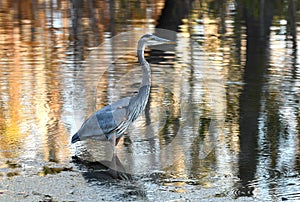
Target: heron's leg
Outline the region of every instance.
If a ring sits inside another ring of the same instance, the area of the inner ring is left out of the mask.
[[[116,160],[116,156],[117,155],[113,154],[110,167],[109,172],[113,177],[113,178],[117,179],[118,178],[118,174]]]
[[[117,140],[115,139],[117,139],[116,136],[117,135],[112,135],[112,136],[110,140],[111,146],[112,144],[113,151],[113,155],[116,155],[117,154],[116,143]]]
[[[115,178],[117,178],[117,171],[116,158],[117,154],[116,143],[117,139],[116,141],[116,135],[113,135],[110,140],[112,146],[113,152],[113,154],[111,164],[111,168],[113,173],[112,173]]]

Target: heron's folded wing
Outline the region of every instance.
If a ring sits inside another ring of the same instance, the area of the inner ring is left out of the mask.
[[[114,131],[118,126],[126,120],[126,116],[128,104],[129,104],[130,98],[128,97],[129,98],[124,98],[113,103],[112,104],[105,107],[95,113],[98,121],[99,126],[103,132],[103,133],[107,135]]]

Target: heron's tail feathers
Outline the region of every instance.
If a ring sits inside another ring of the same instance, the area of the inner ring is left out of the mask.
[[[78,141],[80,141],[80,139],[78,133],[75,133],[72,138],[71,141],[72,144]]]

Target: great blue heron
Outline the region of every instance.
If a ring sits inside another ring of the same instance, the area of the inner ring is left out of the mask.
[[[137,48],[137,52],[138,60],[142,68],[143,75],[141,85],[137,94],[133,97],[129,97],[121,99],[111,104],[104,107],[93,114],[83,123],[81,127],[76,134],[73,135],[71,142],[74,143],[78,141],[90,138],[95,138],[101,140],[109,140],[113,147],[113,152],[116,153],[115,147],[123,134],[133,121],[135,121],[142,112],[143,112],[148,101],[150,91],[151,81],[151,69],[149,63],[145,60],[144,56],[144,52],[146,45],[155,45],[167,43],[172,43],[170,40],[164,39],[151,34],[145,34],[139,39]]]

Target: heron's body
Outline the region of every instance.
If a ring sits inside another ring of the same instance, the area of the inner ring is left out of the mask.
[[[149,44],[149,41],[154,40],[158,44],[169,42],[168,40],[159,38],[155,36],[150,34],[146,34],[139,40],[138,45],[137,56],[138,54],[138,60],[142,67],[143,75],[141,85],[137,94],[133,97],[124,98],[104,107],[93,114],[86,120],[76,134],[72,138],[72,143],[82,140],[90,138],[94,138],[102,140],[108,140],[112,142],[113,146],[115,146],[120,138],[133,121],[135,121],[138,117],[144,110],[148,101],[149,96],[150,92],[151,82],[151,71],[149,63],[145,60],[144,55],[144,50],[146,45]]]

